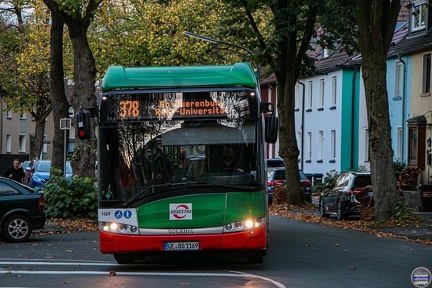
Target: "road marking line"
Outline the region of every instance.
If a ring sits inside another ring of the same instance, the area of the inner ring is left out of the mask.
[[[236,271],[227,271],[230,273],[186,273],[146,272],[127,272],[115,271],[116,275],[121,276],[174,276],[207,277],[243,277],[258,278],[271,283],[280,288],[287,288],[283,284],[269,278],[253,274]],[[31,261],[0,261],[0,265],[36,265],[41,266],[45,265],[48,266],[52,265],[61,266],[141,266],[144,264],[121,265],[111,262],[69,262],[37,261],[39,262]],[[0,274],[28,274],[67,275],[73,274],[80,275],[109,275],[110,271],[40,271],[16,270],[0,268]]]
[[[271,283],[280,288],[287,288],[283,284],[269,278],[257,275],[245,273],[237,272],[233,271],[233,273],[168,273],[160,272],[162,273],[139,272],[116,272],[116,276],[178,276],[183,277],[187,276],[192,277],[233,277],[258,278]],[[0,269],[0,274],[26,274],[33,275],[37,274],[42,275],[104,275],[109,276],[110,271],[39,271],[17,270],[8,270]]]

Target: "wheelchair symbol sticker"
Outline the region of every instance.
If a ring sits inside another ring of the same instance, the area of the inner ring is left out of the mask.
[[[123,215],[123,212],[120,210],[118,210],[115,212],[115,216],[117,219],[121,219]]]

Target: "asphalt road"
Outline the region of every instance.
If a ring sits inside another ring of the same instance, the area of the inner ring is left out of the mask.
[[[381,238],[358,231],[323,226],[316,224],[301,222],[281,217],[271,217],[269,249],[264,264],[248,264],[245,259],[218,255],[210,257],[195,257],[183,255],[176,257],[150,257],[141,263],[132,265],[117,265],[111,255],[104,255],[99,252],[98,243],[98,236],[96,232],[86,232],[67,234],[33,235],[30,242],[17,244],[5,243],[0,246],[0,287],[7,287],[171,287],[210,287],[214,288],[225,287],[321,287],[343,288],[350,287],[415,287],[411,282],[411,273],[418,267],[426,267],[432,272],[432,247],[397,239]]]

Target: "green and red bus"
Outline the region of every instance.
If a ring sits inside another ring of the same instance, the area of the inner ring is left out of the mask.
[[[262,262],[268,246],[268,211],[266,181],[265,142],[276,142],[277,121],[269,103],[261,103],[257,78],[249,63],[236,63],[232,65],[159,67],[132,67],[110,66],[105,75],[98,110],[98,182],[99,204],[98,215],[101,253],[113,254],[118,263],[131,263],[151,255],[169,255],[180,252],[227,252],[247,258],[249,262]]]

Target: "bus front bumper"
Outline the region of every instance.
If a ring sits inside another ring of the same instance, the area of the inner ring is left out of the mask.
[[[166,252],[166,243],[170,243],[187,242],[192,243],[199,242],[198,251],[244,250],[249,250],[266,249],[267,245],[267,227],[264,225],[256,229],[246,231],[229,233],[217,234],[171,235],[130,235],[109,233],[104,231],[99,230],[100,242],[100,251],[105,254],[130,253],[155,253]]]

